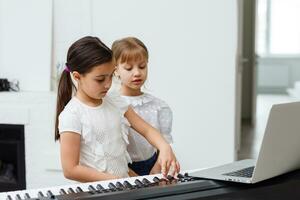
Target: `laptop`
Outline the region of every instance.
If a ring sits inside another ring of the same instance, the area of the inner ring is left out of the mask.
[[[300,168],[300,102],[277,104],[273,105],[270,111],[268,120],[258,156],[257,160],[251,159],[247,159],[238,161],[220,166],[209,168],[191,173],[190,175],[210,179],[221,180],[253,184],[285,173]]]

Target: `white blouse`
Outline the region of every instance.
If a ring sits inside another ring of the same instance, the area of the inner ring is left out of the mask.
[[[128,177],[128,163],[132,161],[126,149],[128,142],[128,122],[124,116],[124,114],[128,109],[128,104],[118,95],[114,95],[110,94],[103,98],[103,102],[100,106],[94,107],[89,106],[83,103],[78,98],[73,97],[65,107],[59,118],[59,133],[62,134],[67,131],[74,132],[81,135],[80,150],[80,164],[91,167],[103,172],[107,172],[122,177]]]
[[[136,96],[122,96],[133,108],[138,115],[155,128],[161,133],[168,143],[172,143],[173,142],[171,134],[172,126],[172,112],[169,106],[163,101],[147,93],[142,94],[144,95]],[[132,161],[143,161],[149,159],[157,151],[143,136],[139,134],[134,130],[130,128],[128,137],[129,141],[129,144],[127,149],[131,157]]]

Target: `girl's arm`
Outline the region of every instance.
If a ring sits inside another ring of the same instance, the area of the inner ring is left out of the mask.
[[[104,173],[92,168],[80,165],[79,163],[80,147],[80,135],[76,133],[72,132],[64,132],[64,133],[60,135],[61,156],[61,160],[64,176],[69,179],[74,180],[81,182],[89,182],[103,180],[114,179],[121,178],[108,173]]]
[[[179,172],[180,168],[180,166],[176,159],[171,147],[165,140],[157,130],[147,123],[140,117],[139,117],[131,107],[130,106],[128,110],[125,114],[126,119],[127,118],[133,129],[135,129],[135,130],[146,138],[148,142],[158,149],[160,153],[159,152],[158,162],[161,166],[161,173],[165,176],[167,175],[171,167],[172,171],[171,175],[175,175],[174,174]]]

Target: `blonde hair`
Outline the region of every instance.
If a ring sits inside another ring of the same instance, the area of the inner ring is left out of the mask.
[[[117,40],[112,44],[113,58],[116,64],[123,63],[127,63],[144,60],[148,63],[148,57],[149,57],[147,48],[143,42],[138,39],[134,37],[127,37],[119,40]]]

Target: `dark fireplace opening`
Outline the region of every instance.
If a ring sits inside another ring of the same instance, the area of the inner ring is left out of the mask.
[[[25,163],[24,125],[0,124],[0,192],[26,189]]]

